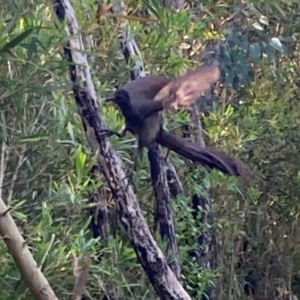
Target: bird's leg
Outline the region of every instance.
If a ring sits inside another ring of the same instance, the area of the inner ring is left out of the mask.
[[[101,139],[108,138],[114,135],[116,135],[120,138],[126,137],[125,136],[127,132],[128,130],[129,129],[125,126],[127,125],[124,125],[121,130],[122,131],[118,132],[109,129],[105,129],[100,131]]]
[[[131,183],[133,186],[135,194],[137,190],[135,182],[135,174],[138,170],[140,163],[143,157],[143,147],[138,146],[137,150],[134,153],[133,164],[134,164],[132,169],[127,171],[126,174],[125,178],[122,180],[128,179],[129,182],[128,185]],[[126,190],[128,187],[127,185]]]
[[[138,169],[141,159],[142,161],[143,153],[143,148],[139,148],[138,146],[138,148],[134,153],[133,164],[133,168],[127,172],[127,176],[132,179],[134,179],[134,173],[138,171]]]
[[[108,138],[114,135],[116,135],[121,138],[121,134],[115,131],[109,129],[105,129],[100,131],[101,139]]]
[[[133,170],[136,172],[138,170],[139,166],[142,161],[143,157],[143,146],[142,148],[139,144],[134,154],[134,163]]]
[[[140,145],[138,141],[138,146],[134,154],[134,158],[133,162],[134,162],[132,173],[133,173],[133,177],[132,179],[135,183],[136,181],[136,175],[138,172],[138,171],[140,168],[143,158],[144,151],[143,150],[143,146]],[[136,183],[135,184],[136,186]]]
[[[126,173],[125,177],[120,181],[122,181],[126,179],[128,179],[128,184],[126,187],[126,191],[130,183],[131,184],[132,184],[135,194],[137,190],[134,181],[135,183],[135,173],[138,169],[140,159],[142,159],[143,155],[143,147],[140,147],[138,144],[138,147],[136,151],[134,153],[133,164],[133,168],[128,170]],[[121,133],[121,134],[125,132],[129,130],[125,127]]]

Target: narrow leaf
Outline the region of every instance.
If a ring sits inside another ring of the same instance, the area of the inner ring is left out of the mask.
[[[251,44],[249,48],[250,54],[250,56],[254,63],[257,64],[261,59],[261,48],[259,44],[258,43],[254,43],[252,44]]]
[[[7,52],[11,49],[18,45],[25,39],[33,32],[34,28],[31,28],[20,34],[9,42],[1,49],[0,48],[0,53]]]

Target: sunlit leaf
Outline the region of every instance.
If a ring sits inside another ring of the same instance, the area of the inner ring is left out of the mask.
[[[261,15],[259,19],[260,23],[265,24],[263,25],[269,26],[269,21],[267,17],[263,15]]]
[[[26,137],[21,137],[19,140],[20,143],[35,143],[40,141],[44,141],[49,139],[49,136],[45,134],[34,134],[36,135],[24,136]]]
[[[76,150],[75,158],[75,162],[76,172],[79,177],[81,177],[82,173],[84,169],[85,163],[86,165],[86,160],[87,158],[86,153],[84,153],[81,146],[79,146]]]
[[[264,31],[263,27],[257,22],[255,22],[255,24],[254,22],[252,26],[256,29],[260,31]]]
[[[272,47],[282,53],[284,53],[284,49],[282,44],[280,40],[278,39],[280,38],[273,37],[269,43]]]

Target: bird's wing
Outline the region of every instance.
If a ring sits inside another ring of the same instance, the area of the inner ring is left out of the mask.
[[[159,91],[165,86],[172,81],[168,78],[164,76],[153,75],[149,75],[129,82],[123,87],[129,94],[130,98],[136,103],[140,102],[140,98],[146,98],[152,100]]]
[[[163,103],[163,107],[166,108],[174,107],[175,109],[182,108],[187,108],[199,98],[203,92],[205,92],[210,89],[211,85],[219,80],[220,76],[220,71],[218,65],[204,65],[194,70],[188,71],[185,75],[181,76],[176,79],[171,81],[166,85],[158,92],[154,98],[154,101],[159,101]]]
[[[139,115],[141,118],[145,118],[164,109],[163,102],[154,102],[153,100],[155,96],[162,88],[168,84],[171,80],[164,76],[150,75],[148,76],[139,78],[126,84],[123,88],[128,92],[130,99],[131,105]]]

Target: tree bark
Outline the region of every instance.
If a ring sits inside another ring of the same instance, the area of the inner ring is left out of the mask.
[[[163,254],[157,245],[150,232],[140,208],[138,202],[124,170],[124,166],[121,160],[112,146],[108,138],[103,139],[100,131],[107,130],[107,125],[100,113],[99,105],[97,99],[95,89],[93,84],[84,49],[77,20],[73,8],[68,0],[53,0],[54,8],[58,18],[62,22],[67,22],[66,29],[69,40],[64,47],[64,53],[66,58],[70,64],[70,77],[73,84],[73,91],[75,99],[83,124],[86,135],[93,152],[97,152],[98,156],[98,162],[118,205],[119,216],[121,221],[140,262],[148,276],[150,281],[161,299],[192,299],[183,288],[170,268]]]
[[[21,235],[10,213],[10,209],[6,206],[1,197],[0,200],[0,235],[7,246],[21,274],[22,279],[32,294],[35,299],[42,300],[58,300],[58,299],[49,284],[47,280],[42,273],[40,268],[34,259],[25,241]]]
[[[155,198],[157,199],[156,206],[156,217],[159,222],[160,226],[160,230],[161,236],[163,240],[167,241],[167,252],[171,257],[171,261],[169,264],[178,279],[180,279],[181,270],[179,261],[178,248],[176,237],[174,221],[174,217],[172,205],[167,178],[165,170],[166,165],[164,159],[159,151],[159,147],[156,143],[148,152],[148,155],[151,167],[151,175],[152,183],[154,190]]]
[[[160,225],[160,232],[163,240],[167,241],[167,256],[171,258],[170,266],[179,280],[181,271],[180,269],[178,249],[175,233],[175,228],[170,194],[169,189],[168,180],[166,174],[166,165],[162,157],[161,151],[159,146],[156,143],[148,152],[148,156],[150,164],[152,184],[156,201],[156,217]],[[124,57],[127,63],[136,55],[139,59],[135,59],[135,63],[132,71],[130,72],[131,76],[131,80],[146,76],[140,52],[133,37],[130,36],[130,25],[125,21],[121,23],[119,37]],[[123,1],[118,0],[112,9],[116,13],[126,15],[125,6]],[[175,180],[180,180],[174,174],[175,170],[173,167],[173,187],[180,184]]]

